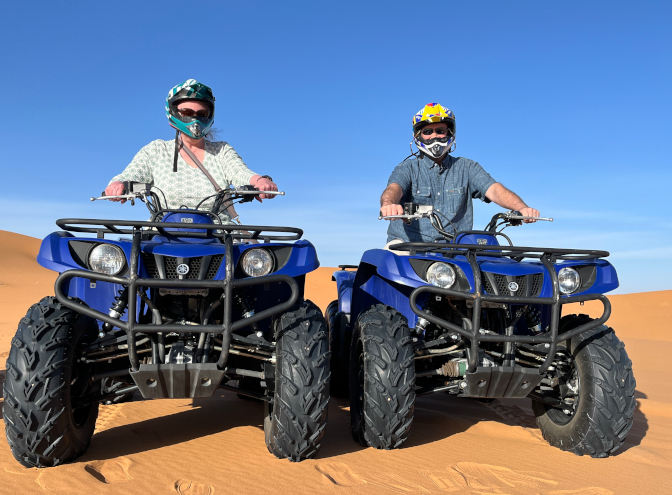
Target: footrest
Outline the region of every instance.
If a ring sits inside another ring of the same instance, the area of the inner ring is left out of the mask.
[[[466,374],[463,381],[467,386],[462,386],[463,392],[463,396],[470,397],[495,398],[524,398],[538,385],[542,377],[536,369],[519,367],[499,367],[478,367],[475,372]]]
[[[141,364],[138,371],[130,373],[138,388],[144,398],[182,398],[211,397],[218,388],[224,376],[224,371],[218,369],[216,363],[198,364]]]

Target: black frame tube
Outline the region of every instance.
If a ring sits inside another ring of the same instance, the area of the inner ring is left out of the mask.
[[[393,251],[410,251],[413,256],[418,252],[440,252],[444,254],[467,256],[468,252],[478,252],[484,256],[493,257],[509,257],[514,256],[524,258],[541,258],[547,255],[552,259],[584,260],[608,257],[610,252],[598,250],[583,250],[559,248],[546,248],[515,246],[504,246],[461,244],[430,242],[409,242],[391,245],[389,249]],[[485,235],[492,235],[492,232],[480,232]],[[480,231],[468,231],[473,234]]]
[[[56,224],[65,231],[95,234],[100,237],[104,237],[104,234],[130,234],[135,235],[136,231],[142,229],[142,235],[150,237],[161,235],[166,237],[189,238],[217,238],[224,239],[228,237],[235,239],[256,239],[261,238],[265,241],[291,241],[301,239],[304,230],[298,228],[270,226],[255,226],[228,224],[189,224],[173,222],[139,221],[67,218],[57,220]],[[207,231],[205,232],[192,232],[181,230],[170,231],[165,229],[184,229],[189,228]],[[293,235],[280,236],[263,234],[264,232],[288,233]],[[252,234],[231,233],[234,231],[248,231]],[[95,227],[81,227],[83,225]],[[125,229],[119,227],[131,227]]]
[[[234,271],[232,251],[233,243],[233,236],[227,233],[224,238],[226,266],[224,280],[204,280],[144,279],[138,277],[138,262],[143,231],[134,229],[128,277],[112,276],[84,270],[68,270],[58,276],[54,288],[56,297],[63,305],[78,312],[118,327],[126,332],[131,371],[137,371],[139,367],[139,360],[134,338],[134,333],[160,333],[165,336],[165,332],[222,334],[222,351],[218,362],[219,368],[224,368],[228,357],[232,333],[242,328],[289,309],[298,301],[300,290],[295,279],[287,275],[278,274],[244,279],[233,279]],[[164,324],[137,324],[136,302],[140,288],[155,287],[172,288],[194,288],[224,288],[224,318],[221,325],[206,324],[198,325]],[[127,323],[68,298],[63,291],[62,286],[65,282],[76,277],[121,285],[129,288],[128,314]],[[237,287],[245,287],[276,282],[289,284],[291,295],[288,300],[259,312],[249,317],[232,322],[233,289]]]
[[[455,332],[470,341],[468,372],[473,373],[478,365],[478,351],[480,342],[523,343],[537,344],[541,343],[550,345],[547,356],[538,373],[543,374],[551,364],[555,356],[558,343],[570,339],[574,336],[604,324],[611,314],[611,305],[607,297],[602,294],[587,294],[575,296],[560,296],[558,278],[552,261],[553,253],[542,253],[540,259],[552,282],[553,292],[552,297],[533,297],[490,295],[482,294],[480,267],[477,262],[476,252],[493,246],[482,246],[466,245],[469,249],[460,253],[466,255],[474,276],[474,293],[441,288],[431,285],[419,286],[410,293],[409,302],[412,311],[417,315],[441,327]],[[548,331],[542,334],[529,336],[515,335],[480,335],[481,306],[483,301],[516,304],[551,305],[551,320]],[[453,298],[473,301],[471,331],[417,308],[417,299],[424,292]],[[560,310],[562,305],[571,303],[588,301],[590,300],[600,300],[604,308],[602,317],[558,335]],[[429,243],[404,243],[407,244],[431,244]],[[534,248],[513,248],[525,250]],[[550,250],[566,252],[570,250]],[[395,248],[405,244],[396,244]]]

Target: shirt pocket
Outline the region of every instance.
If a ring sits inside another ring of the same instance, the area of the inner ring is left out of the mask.
[[[413,191],[412,198],[413,196],[413,202],[424,205],[431,204],[431,186],[423,186],[415,185]]]
[[[446,190],[444,198],[446,211],[454,215],[458,214],[466,206],[467,196],[467,187],[457,187],[450,189]]]

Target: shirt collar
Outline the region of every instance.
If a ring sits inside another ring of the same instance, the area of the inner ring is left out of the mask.
[[[421,156],[419,158],[419,162],[423,165],[429,168],[436,167],[441,172],[448,169],[452,163],[452,158],[450,154],[446,154],[446,155],[440,164],[438,164],[425,154],[421,152]]]

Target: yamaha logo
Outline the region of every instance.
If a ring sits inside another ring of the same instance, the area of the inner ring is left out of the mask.
[[[179,264],[176,269],[177,274],[180,275],[185,275],[188,273],[190,269],[188,265],[186,264]]]
[[[513,282],[509,282],[508,287],[511,292],[515,292],[519,289],[519,285],[515,282],[511,281]]]
[[[487,239],[481,238],[477,238],[477,243],[480,245],[486,245],[487,243]]]

